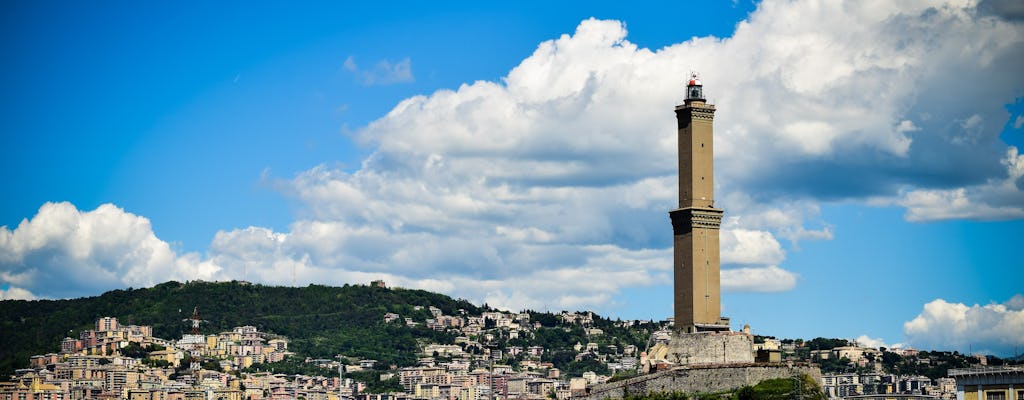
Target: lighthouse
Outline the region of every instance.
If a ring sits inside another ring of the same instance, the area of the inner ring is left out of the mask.
[[[713,125],[715,106],[706,102],[700,77],[694,72],[687,83],[683,104],[676,106],[678,148],[679,198],[678,208],[670,212],[674,238],[674,316],[676,330],[687,333],[729,330],[729,320],[721,317],[719,231],[724,210],[715,207],[714,194]]]

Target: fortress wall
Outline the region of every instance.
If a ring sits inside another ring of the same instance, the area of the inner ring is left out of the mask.
[[[751,335],[739,333],[676,333],[669,342],[666,360],[678,365],[705,364],[754,363],[753,339]]]
[[[758,363],[702,366],[692,365],[654,373],[612,383],[597,385],[591,389],[587,399],[591,400],[608,399],[621,399],[627,395],[660,392],[710,393],[737,389],[743,386],[752,386],[767,379],[788,378],[801,373],[809,375],[820,383],[821,374],[819,367],[805,364],[799,365]]]

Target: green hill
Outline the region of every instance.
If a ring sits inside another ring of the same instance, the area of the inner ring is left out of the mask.
[[[358,285],[335,287],[312,285],[303,288],[267,286],[237,282],[195,282],[181,283],[173,281],[142,289],[113,290],[96,297],[62,300],[0,300],[0,377],[6,377],[16,369],[27,367],[32,355],[58,352],[61,340],[68,336],[77,338],[81,330],[92,329],[96,318],[107,316],[115,317],[123,324],[152,325],[154,336],[177,340],[189,327],[183,320],[191,316],[194,306],[199,308],[204,323],[201,330],[205,334],[220,332],[237,326],[252,325],[265,332],[287,336],[290,340],[289,349],[304,356],[330,358],[340,353],[379,360],[387,364],[410,365],[416,361],[417,339],[421,338],[443,343],[453,340],[452,335],[418,327],[413,328],[398,324],[383,324],[383,314],[392,312],[421,321],[431,316],[425,309],[415,310],[413,306],[435,306],[448,315],[456,315],[458,308],[476,316],[482,309],[467,301],[421,290],[387,289]]]

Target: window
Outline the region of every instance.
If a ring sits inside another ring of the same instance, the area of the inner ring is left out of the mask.
[[[1000,390],[996,391],[985,391],[985,400],[1006,400],[1006,391]]]

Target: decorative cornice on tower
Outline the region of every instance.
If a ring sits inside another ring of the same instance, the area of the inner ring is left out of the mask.
[[[706,105],[696,107],[692,106],[690,108],[691,116],[696,119],[713,120],[715,109],[713,105],[708,105],[704,104]]]
[[[714,115],[716,109],[714,105],[704,103],[697,101],[687,101],[687,103],[683,105],[677,105],[675,109],[677,116],[678,125],[677,128],[680,129],[686,128],[692,120],[700,120],[713,121]]]
[[[689,233],[695,228],[716,229],[720,229],[722,219],[724,211],[722,209],[708,208],[684,208],[670,211],[670,216],[673,228],[674,235],[683,235]]]

